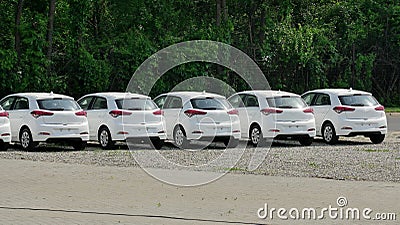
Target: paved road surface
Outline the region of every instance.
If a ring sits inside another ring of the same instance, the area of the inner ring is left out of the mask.
[[[371,208],[376,212],[395,212],[400,217],[400,183],[343,181],[309,178],[277,177],[246,175],[228,175],[215,182],[198,187],[182,188],[164,184],[150,177],[139,168],[99,167],[93,166],[19,160],[2,160],[0,174],[0,224],[230,224],[253,224],[257,223],[276,224],[304,224],[310,221],[260,220],[256,215],[258,209],[268,203],[269,207],[302,208],[316,207],[320,210],[324,207],[337,207],[336,199],[340,196],[347,196],[348,203],[347,207]],[[354,221],[326,219],[311,222],[315,224],[354,224]],[[173,171],[164,170],[167,174],[182,173],[189,179],[204,175],[204,172]],[[377,224],[377,221],[361,221],[357,224]],[[399,224],[394,221],[387,224]]]
[[[400,113],[395,113],[397,114],[387,114],[388,128],[391,131],[400,131]]]

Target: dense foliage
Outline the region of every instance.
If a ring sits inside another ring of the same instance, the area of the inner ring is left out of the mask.
[[[197,0],[190,1],[184,0],[39,0],[32,1],[15,0],[1,0],[0,6],[0,97],[12,92],[31,91],[53,91],[67,94],[77,97],[90,92],[114,90],[124,91],[134,71],[146,58],[163,48],[182,41],[203,39],[221,41],[241,49],[257,62],[273,88],[301,93],[310,89],[328,87],[351,87],[373,92],[385,105],[400,105],[400,2],[396,0]],[[153,95],[170,90],[178,83],[188,78],[198,76],[212,76],[227,82],[237,90],[245,89],[246,85],[237,75],[219,66],[203,63],[190,63],[174,68],[157,82]],[[53,3],[56,10],[51,10]]]

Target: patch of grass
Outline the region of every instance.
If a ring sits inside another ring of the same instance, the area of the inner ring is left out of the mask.
[[[400,111],[400,107],[385,107],[385,112],[390,113],[399,113]]]
[[[387,149],[365,149],[362,151],[369,152],[389,152],[389,150]]]
[[[309,162],[308,165],[311,167],[316,168],[319,166],[314,162]]]
[[[234,168],[226,168],[223,170],[230,171],[248,171],[245,169],[237,167],[232,167]]]
[[[400,160],[400,157],[396,157],[398,158],[395,158],[395,160]]]

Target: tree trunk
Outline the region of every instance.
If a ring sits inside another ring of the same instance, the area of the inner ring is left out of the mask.
[[[17,68],[21,67],[20,66],[21,58],[21,41],[20,26],[22,14],[24,0],[19,0],[18,2],[15,20],[15,50],[17,54]]]
[[[221,22],[222,12],[221,8],[222,10],[222,3],[221,1],[223,0],[216,0],[216,5],[217,3],[216,8],[217,6],[216,17],[216,25],[219,26],[220,26]]]
[[[56,0],[50,0],[49,13],[48,18],[49,18],[48,22],[47,37],[48,46],[47,51],[48,66],[47,71],[47,75],[50,75],[51,69],[51,61],[53,40],[54,21],[55,10],[56,6]]]

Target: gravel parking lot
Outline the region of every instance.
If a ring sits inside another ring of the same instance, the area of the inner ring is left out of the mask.
[[[384,143],[377,145],[370,144],[369,139],[361,137],[351,138],[342,138],[338,145],[332,146],[324,144],[321,139],[317,139],[313,145],[308,147],[302,147],[295,142],[283,141],[274,143],[260,167],[253,171],[249,171],[247,166],[255,149],[248,146],[239,161],[232,169],[227,165],[221,164],[211,168],[215,171],[226,171],[231,173],[301,177],[315,177],[328,179],[345,180],[383,181],[400,182],[400,132],[390,132]],[[132,154],[145,154],[152,150],[146,145],[137,145],[132,153],[125,145],[121,144],[114,150],[103,151],[96,144],[92,144],[84,151],[73,151],[71,147],[55,146],[41,146],[33,152],[26,152],[19,150],[18,146],[12,146],[7,152],[0,152],[0,158],[7,159],[16,159],[37,161],[58,162],[73,164],[79,164],[103,166],[134,167],[138,166]],[[222,144],[216,143],[207,148],[200,151],[192,151],[178,150],[170,144],[165,145],[160,152],[165,158],[182,165],[196,165],[208,162],[220,156],[224,149]],[[165,168],[166,166],[149,159],[151,166]],[[229,162],[228,158],[222,161]],[[242,153],[238,149],[237,154]]]

